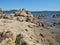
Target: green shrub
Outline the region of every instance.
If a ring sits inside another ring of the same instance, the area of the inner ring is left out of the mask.
[[[15,40],[16,45],[20,45],[21,41],[22,37],[23,38],[21,35],[22,34],[18,34],[16,38],[16,42]]]

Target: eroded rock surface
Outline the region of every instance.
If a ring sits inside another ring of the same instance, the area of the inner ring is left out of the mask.
[[[22,10],[22,13],[18,12],[20,13],[13,15],[13,16],[11,20],[10,16],[3,16],[6,18],[1,18],[0,21],[0,45],[59,45],[59,44],[55,39],[54,37],[53,39],[53,35],[49,32],[51,31],[49,31],[45,28],[43,27],[47,27],[45,25],[41,23],[42,24],[39,23],[37,19],[32,16],[31,14],[31,17],[29,11],[27,14],[26,11]],[[10,18],[7,18],[8,17]]]

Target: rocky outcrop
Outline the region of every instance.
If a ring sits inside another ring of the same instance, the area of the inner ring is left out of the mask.
[[[0,44],[3,45],[15,45],[16,36],[17,36],[16,32],[14,32],[5,30],[2,32],[0,32]]]
[[[44,24],[46,23],[40,23],[38,19],[37,21],[37,18],[33,17],[33,15],[29,12],[23,9],[19,11],[18,12],[18,13],[14,15],[10,15],[6,14],[1,17],[4,17],[0,19],[0,45],[59,45],[59,44],[55,39],[51,33],[50,33],[48,29],[44,28],[48,26]],[[25,15],[26,14],[28,15]]]
[[[15,12],[15,16],[27,16],[26,12],[23,8],[22,10],[20,10],[17,12]]]
[[[60,16],[60,14],[56,14],[51,17],[55,18],[59,18]]]
[[[16,20],[12,20],[6,19],[8,20],[2,19],[0,19],[0,33],[1,31],[0,36],[0,44],[2,45],[6,44],[4,45],[10,45],[8,44],[13,45],[58,45],[58,42],[54,39],[56,38],[51,38],[54,36],[48,31],[46,30],[48,29],[41,27],[43,26],[38,27],[40,26],[37,27],[35,23],[27,22],[25,21],[21,22]],[[10,22],[11,20],[11,24]]]
[[[23,16],[28,17],[26,16],[33,17],[33,16],[30,12],[25,10],[26,9],[20,9],[19,11],[15,12],[15,16]]]
[[[16,18],[17,16],[16,20],[29,22],[33,23],[37,23],[37,18],[36,20],[34,16],[33,18],[33,14],[32,16],[31,12],[27,11],[23,9],[21,10],[19,10],[15,15]]]
[[[34,22],[35,23],[34,19],[35,21],[35,19],[31,13],[32,12],[27,11],[24,9],[20,10],[19,11],[14,14],[16,15],[10,14],[4,14],[0,16],[1,18],[6,19],[10,19],[10,20],[14,19],[18,21],[23,21],[30,22]]]
[[[39,18],[43,18],[47,15],[45,14],[41,14],[36,18],[41,19]]]
[[[12,20],[14,17],[14,15],[6,14],[5,14],[1,17],[4,19],[8,19]]]

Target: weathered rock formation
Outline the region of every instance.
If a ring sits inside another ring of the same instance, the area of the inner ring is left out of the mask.
[[[15,12],[15,16],[27,16],[26,12],[23,8],[22,10],[20,10],[17,12]]]
[[[39,18],[43,18],[47,15],[45,14],[41,14],[36,18],[41,19]]]
[[[60,17],[60,14],[56,14],[51,17],[56,18]]]
[[[45,28],[43,27],[46,27],[44,23],[39,23],[39,21],[35,18],[33,17],[31,13],[23,9],[20,11],[18,11],[18,13],[14,15],[5,15],[1,16],[4,17],[0,19],[0,45],[59,45],[59,44],[55,39],[51,33]]]
[[[8,45],[15,45],[16,36],[17,36],[16,32],[14,32],[5,30],[2,32],[0,32],[0,41],[1,45],[5,45],[3,44]]]

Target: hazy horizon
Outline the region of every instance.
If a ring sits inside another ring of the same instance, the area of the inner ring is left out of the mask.
[[[17,9],[21,9],[24,8],[30,11],[60,11],[60,5],[59,7],[60,3],[60,0],[0,0],[0,9],[1,7],[4,11],[5,10]]]

